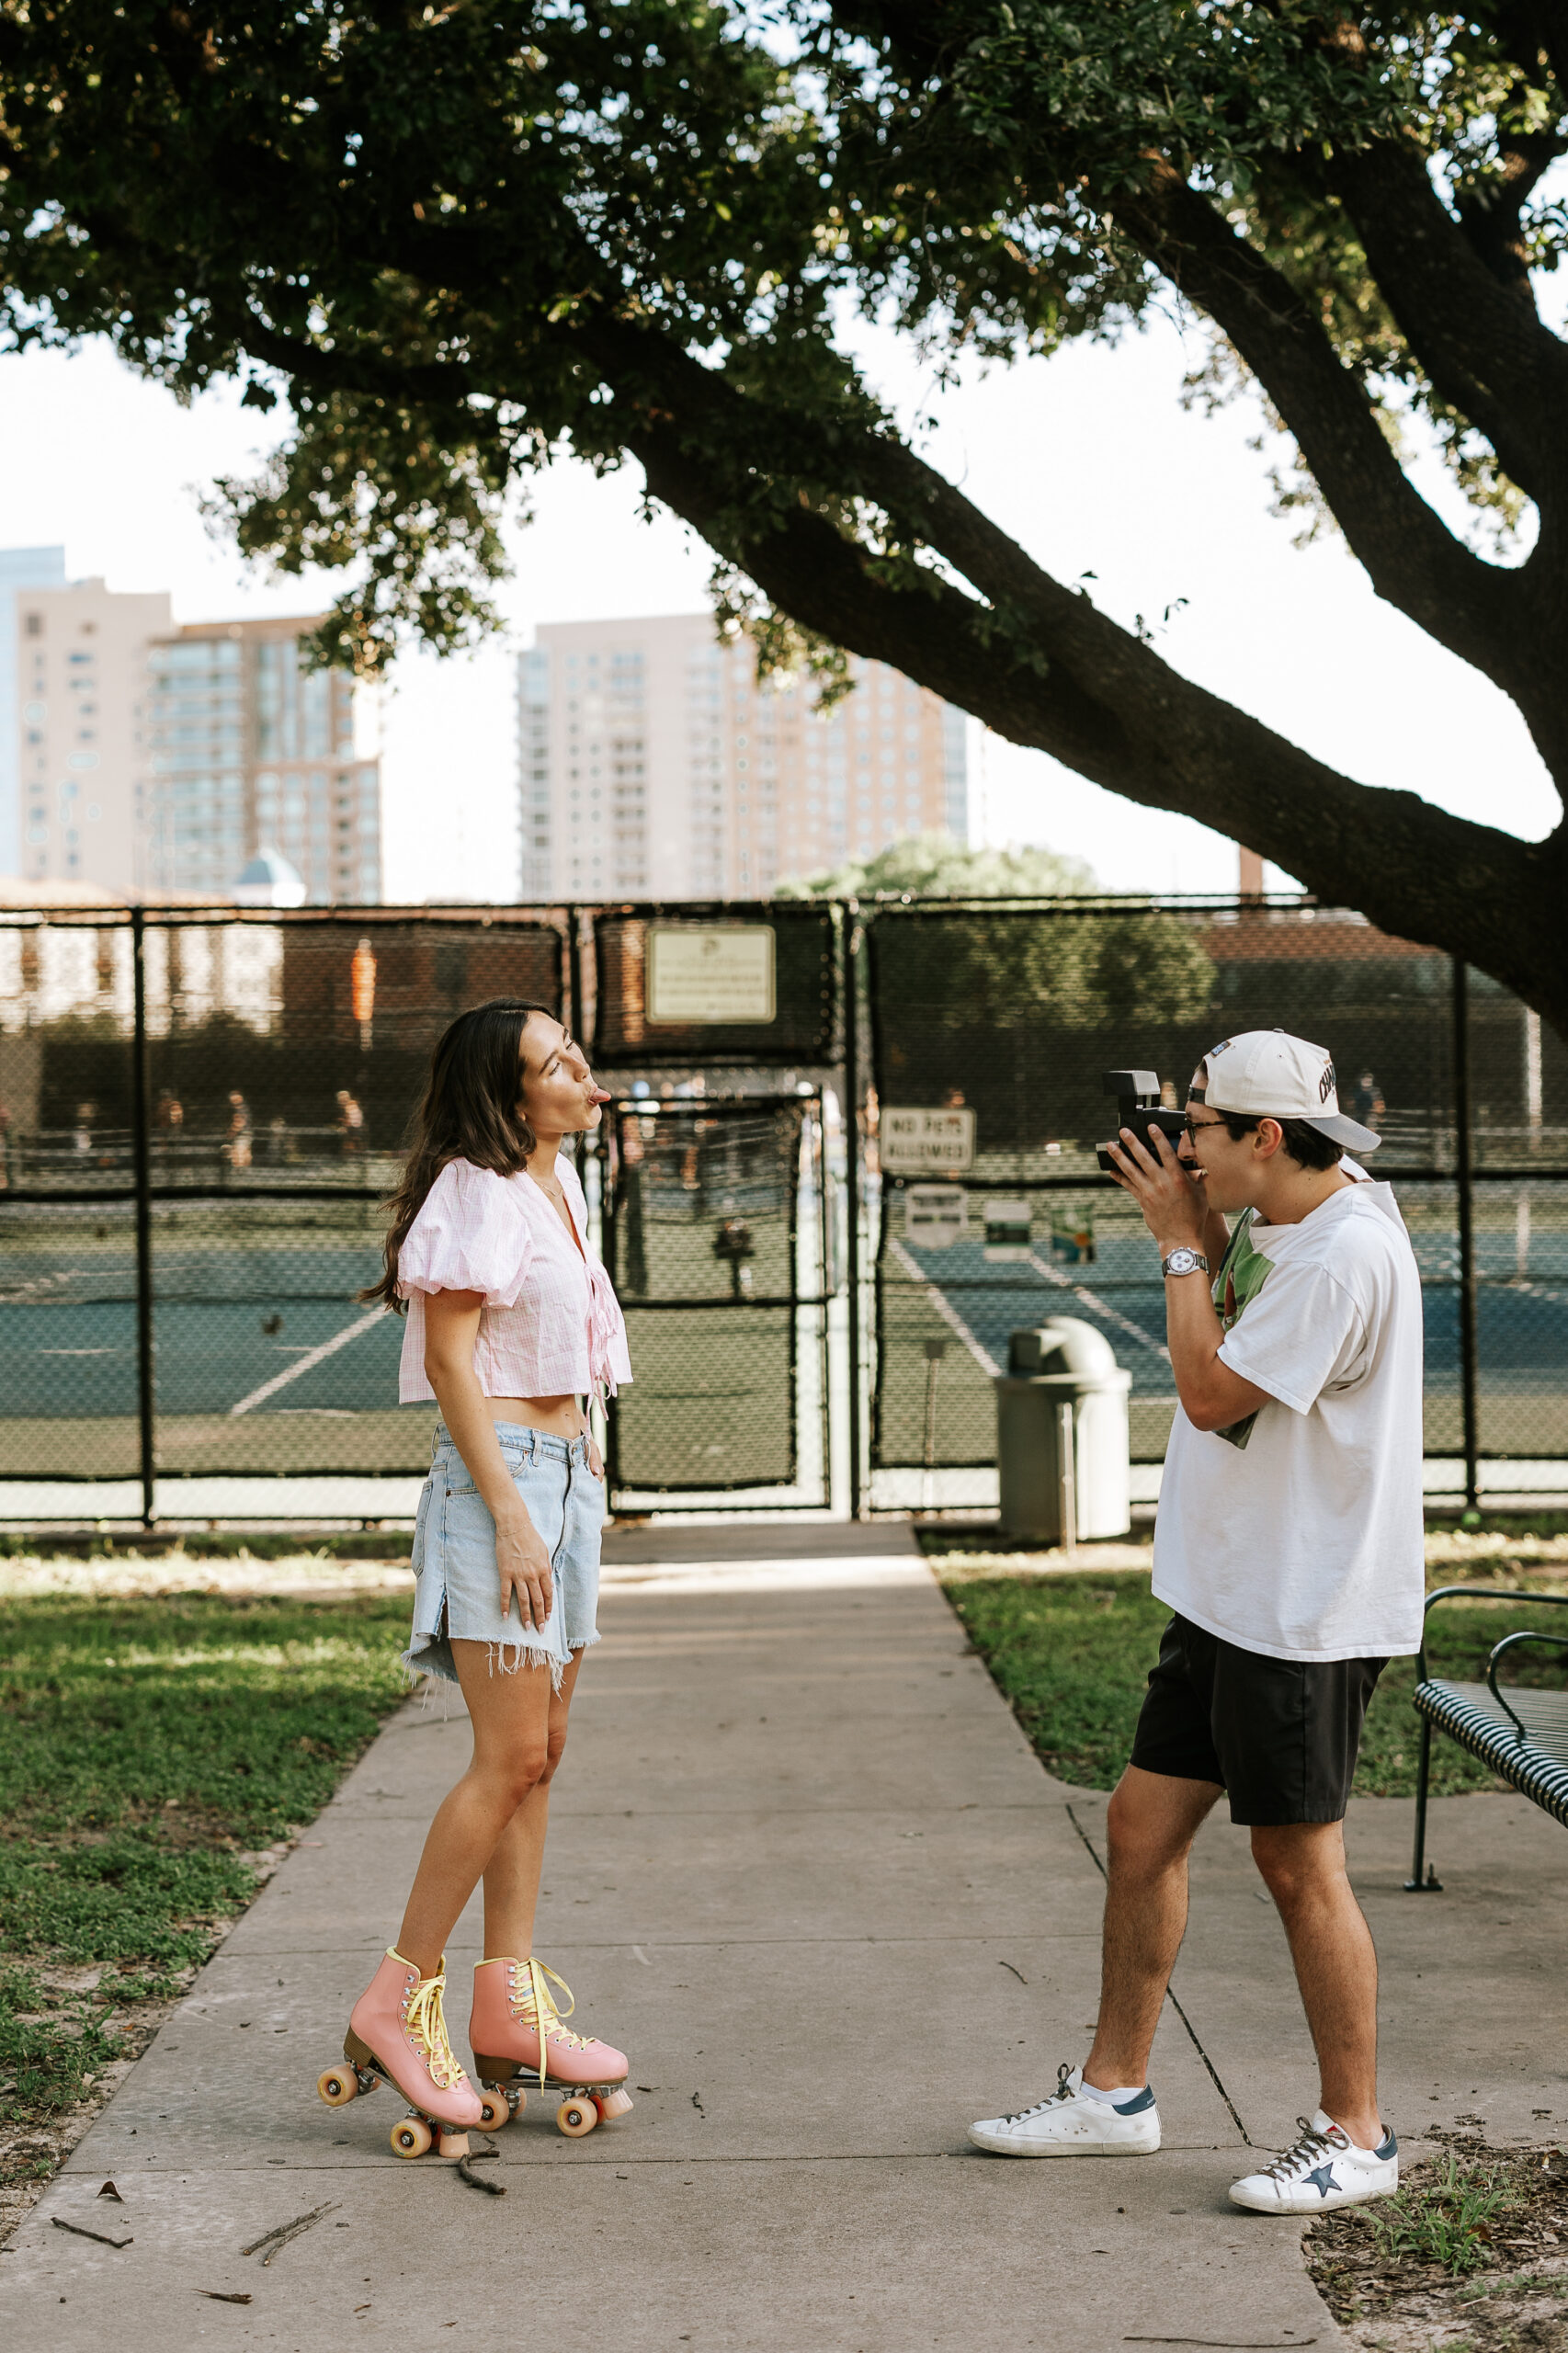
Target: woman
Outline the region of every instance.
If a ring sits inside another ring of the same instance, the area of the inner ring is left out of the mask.
[[[505,2092],[483,2100],[451,2054],[443,2013],[445,1943],[477,1881],[484,1881],[484,1958],[476,1969],[470,2037],[481,2082],[503,2087],[525,2071],[540,2084],[599,2086],[604,2113],[626,2109],[624,2053],[565,2029],[550,1987],[571,1994],[531,1950],[551,1779],[560,1759],[582,1653],[595,1642],[604,1470],[582,1403],[630,1378],[624,1325],[608,1276],[585,1240],[585,1201],[562,1140],[598,1124],[604,1100],[579,1049],[546,1007],[500,999],[460,1015],[437,1045],[403,1185],[394,1199],[382,1281],[365,1294],[407,1313],[399,1390],[403,1403],[434,1397],[441,1411],[415,1534],[415,1599],[406,1667],[459,1683],[472,1723],[473,1760],[436,1813],[398,1936],[352,2013],[344,2052],[357,2071],[385,2075],[439,2128],[506,2121]],[[353,2097],[353,2078],[336,2070],[321,2079],[328,2101]],[[429,2143],[415,2127],[399,2125],[392,2143],[413,2154]],[[582,2130],[598,2115],[582,2101]]]

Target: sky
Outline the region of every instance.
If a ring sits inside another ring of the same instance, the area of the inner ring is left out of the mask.
[[[1413,790],[1447,809],[1535,839],[1557,822],[1558,802],[1515,709],[1497,690],[1381,602],[1336,536],[1298,551],[1290,525],[1269,515],[1268,459],[1249,447],[1258,418],[1246,404],[1211,419],[1181,409],[1180,379],[1199,354],[1167,320],[1111,347],[1085,346],[937,391],[904,348],[868,332],[858,344],[866,367],[901,416],[936,416],[923,450],[1060,579],[1079,580],[1117,620],[1149,615],[1165,660],[1360,781]],[[515,573],[500,592],[506,634],[472,658],[403,657],[381,710],[386,892],[391,900],[506,896],[517,868],[512,658],[540,622],[694,610],[705,604],[710,552],[671,517],[642,520],[635,470],[600,480],[566,460],[536,487],[533,519],[508,531]],[[222,388],[183,408],[97,345],[75,353],[0,357],[0,546],[64,543],[71,576],[103,575],[113,590],[169,590],[177,621],[310,611],[332,593],[326,580],[270,579],[210,534],[198,506],[213,477],[253,470],[270,424]],[[978,747],[975,838],[1040,844],[1088,859],[1105,889],[1167,892],[1233,889],[1236,848],[1190,820],[1139,808],[1088,783],[1043,756],[988,736]]]

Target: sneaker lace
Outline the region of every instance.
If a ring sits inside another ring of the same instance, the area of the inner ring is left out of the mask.
[[[1059,2064],[1057,2087],[1047,2098],[1006,2119],[1008,2122],[1020,2120],[1041,2113],[1052,2106],[1074,2097],[1069,2079],[1073,2071],[1071,2062]]]
[[[510,1986],[509,2004],[513,2018],[540,2036],[540,2080],[542,2086],[546,2079],[547,2063],[546,2041],[550,2040],[581,2050],[588,2049],[591,2040],[565,2028],[563,2018],[574,2012],[574,1997],[562,1977],[531,1956],[518,1966]],[[559,2008],[544,1981],[551,1980],[565,1998],[565,2011]]]
[[[446,1981],[444,1966],[436,1975],[422,1979],[414,1994],[410,1996],[404,2017],[405,2028],[414,2040],[437,2087],[444,2090],[467,2079],[464,2072],[456,2060],[449,2040],[442,1998]]]
[[[1344,2153],[1324,2133],[1315,2129],[1304,2116],[1297,2119],[1301,2135],[1297,2143],[1271,2165],[1261,2169],[1263,2178],[1272,2177],[1283,2182],[1294,2175],[1304,2175],[1327,2157],[1340,2155]]]

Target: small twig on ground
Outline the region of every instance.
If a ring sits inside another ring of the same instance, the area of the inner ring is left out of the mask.
[[[1010,1972],[1022,1984],[1029,1983],[1024,1973],[1009,1961],[1001,1959],[998,1964]]]
[[[240,2251],[242,2256],[249,2256],[264,2246],[269,2250],[262,2258],[263,2268],[268,2266],[276,2256],[290,2240],[302,2233],[327,2214],[335,2211],[340,2201],[330,2201],[258,2237]]]
[[[122,2248],[133,2243],[132,2236],[129,2235],[122,2239],[114,2239],[94,2230],[65,2221],[59,2217],[51,2217],[53,2226],[114,2248]]]
[[[470,2169],[474,2163],[498,2160],[499,2153],[493,2142],[487,2142],[485,2146],[458,2160],[457,2171],[464,2180],[473,2187],[493,2195],[503,2196],[506,2193],[506,2186],[503,2183],[477,2177]]]
[[[248,2292],[233,2292],[203,2290],[196,2291],[208,2299],[240,2305],[250,2305],[253,2302],[253,2295]]]

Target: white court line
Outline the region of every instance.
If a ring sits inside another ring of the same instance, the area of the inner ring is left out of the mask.
[[[1103,1319],[1113,1324],[1144,1347],[1153,1351],[1168,1364],[1172,1362],[1168,1347],[1155,1341],[1131,1319],[1124,1315],[1086,1287],[1074,1283],[1031,1250],[1028,1260],[1046,1279],[1070,1291]]]
[[[904,1269],[926,1288],[930,1301],[942,1319],[957,1336],[984,1373],[993,1378],[1001,1376],[1001,1369],[966,1323],[947,1300],[939,1287],[933,1282],[898,1239],[891,1238],[890,1247]]]
[[[295,1364],[276,1375],[230,1408],[230,1418],[244,1414],[260,1404],[378,1323],[388,1311],[379,1306],[331,1338],[306,1352]]]

